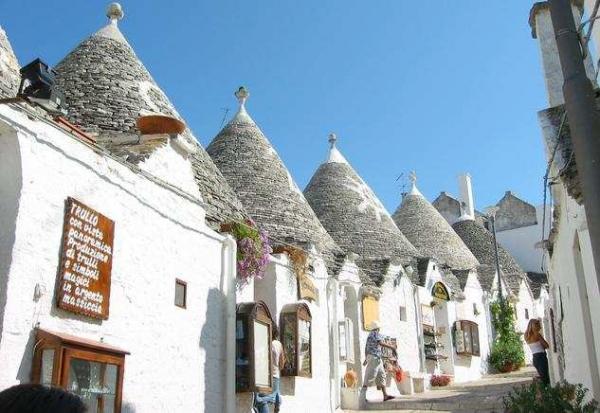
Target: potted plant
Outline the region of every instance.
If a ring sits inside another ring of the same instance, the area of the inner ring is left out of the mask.
[[[495,369],[503,373],[517,370],[525,363],[524,355],[523,344],[519,333],[516,332],[514,325],[514,306],[505,300],[500,302],[496,302],[491,305],[492,321],[496,334],[489,356],[489,362]]]

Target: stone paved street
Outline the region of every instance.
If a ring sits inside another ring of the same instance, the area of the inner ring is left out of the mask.
[[[418,395],[402,398],[384,403],[380,402],[370,403],[368,411],[374,410],[382,412],[423,412],[427,411],[442,412],[459,412],[463,413],[472,412],[490,413],[495,412],[499,413],[503,411],[502,398],[515,386],[528,383],[532,380],[534,373],[533,369],[527,368],[516,373],[489,375],[477,381],[464,383],[438,390],[431,391]],[[349,413],[354,411],[346,411]]]

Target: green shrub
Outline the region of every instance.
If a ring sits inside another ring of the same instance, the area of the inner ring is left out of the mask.
[[[488,360],[491,365],[497,370],[504,372],[518,369],[525,361],[525,356],[523,348],[523,344],[519,333],[516,332],[514,324],[514,307],[506,300],[492,303],[490,307],[492,316],[492,323],[496,332],[496,336],[493,343]]]
[[[510,413],[561,413],[565,412],[584,413],[592,413],[598,411],[598,403],[593,399],[589,401],[585,402],[585,397],[588,390],[580,384],[574,385],[564,382],[559,383],[554,386],[545,386],[542,382],[536,381],[529,385],[516,388],[503,399],[505,412]]]

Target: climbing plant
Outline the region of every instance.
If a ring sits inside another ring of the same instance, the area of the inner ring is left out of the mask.
[[[272,251],[266,231],[258,229],[254,221],[248,219],[242,222],[238,222],[226,223],[221,225],[221,231],[230,233],[236,239],[237,245],[237,269],[238,279],[243,283],[247,283],[250,279],[255,278],[259,279],[263,277]]]
[[[490,364],[499,371],[504,372],[517,370],[524,364],[525,358],[522,341],[520,335],[515,328],[515,317],[514,308],[508,300],[502,300],[492,303],[490,307],[492,318],[492,322],[496,335],[490,352],[489,359]]]

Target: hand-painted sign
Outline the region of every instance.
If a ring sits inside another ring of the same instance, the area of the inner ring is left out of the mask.
[[[316,301],[318,296],[318,290],[309,276],[305,274],[301,274],[303,275],[298,276],[298,287],[299,299],[306,299]]]
[[[69,197],[66,204],[63,232],[62,253],[58,276],[59,285],[57,296],[57,306],[65,310],[95,318],[107,319],[109,314],[109,307],[114,230],[114,222],[108,218],[74,199]]]
[[[450,300],[450,296],[446,287],[440,282],[436,282],[433,287],[432,290],[432,296],[439,299],[443,300],[448,301]]]

